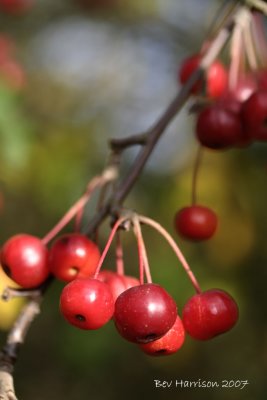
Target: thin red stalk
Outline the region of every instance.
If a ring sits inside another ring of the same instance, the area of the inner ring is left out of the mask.
[[[141,256],[142,260],[143,270],[145,271],[147,283],[152,283],[152,279],[146,249],[139,220],[137,215],[133,219],[134,228],[134,232],[136,236],[138,245],[138,248],[140,251]],[[140,281],[142,285],[141,278],[140,280]],[[139,258],[139,263],[140,261],[140,256]]]
[[[247,58],[250,69],[254,71],[258,69],[258,64],[255,46],[253,39],[252,32],[252,25],[253,21],[251,16],[250,14],[250,19],[248,20],[246,25],[244,29],[244,46],[247,56]]]
[[[257,54],[260,60],[261,64],[265,67],[267,62],[267,47],[266,32],[265,32],[263,16],[262,15],[258,13],[254,13],[252,17],[253,18],[252,23],[251,30],[252,28],[252,33],[253,41],[255,45],[257,50]]]
[[[84,212],[84,207],[83,207],[77,212],[74,225],[74,230],[76,233],[80,232],[81,227],[81,223]]]
[[[52,240],[71,220],[75,217],[75,215],[81,211],[90,198],[92,193],[103,181],[103,177],[96,176],[91,182],[90,182],[86,191],[74,205],[69,209],[55,226],[46,234],[42,240],[44,244],[46,244]]]
[[[181,263],[191,282],[193,286],[197,293],[201,293],[201,289],[199,284],[195,276],[186,260],[177,244],[171,236],[160,224],[153,220],[147,217],[143,216],[138,216],[139,220],[145,224],[149,225],[159,232],[167,241],[175,253]]]
[[[117,231],[116,238],[116,264],[117,274],[120,275],[124,275],[124,264],[123,253],[123,249],[121,241],[121,236],[119,231]]]
[[[243,45],[242,32],[242,26],[238,24],[235,27],[232,37],[231,46],[231,62],[229,72],[229,86],[230,90],[234,90],[237,84],[239,75],[240,75],[241,66],[242,52]]]
[[[144,261],[142,253],[142,247],[140,241],[137,237],[138,258],[139,274],[139,280],[141,285],[144,284]]]
[[[96,279],[99,273],[105,258],[110,247],[113,239],[115,235],[117,230],[122,223],[129,218],[127,217],[123,217],[119,219],[118,219],[112,229],[105,247],[103,251],[97,267],[95,272],[94,277]]]

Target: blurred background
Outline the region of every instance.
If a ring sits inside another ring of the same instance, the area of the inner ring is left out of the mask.
[[[0,239],[2,244],[10,235],[22,232],[43,236],[81,194],[90,178],[101,171],[107,159],[107,140],[112,137],[120,137],[146,130],[166,107],[178,90],[177,69],[183,58],[199,49],[220,2],[208,0],[52,0],[1,0],[0,6]],[[202,399],[266,399],[267,336],[266,317],[267,224],[266,209],[267,187],[267,161],[265,144],[256,144],[248,148],[221,152],[205,151],[198,181],[198,198],[200,202],[214,209],[221,219],[217,235],[206,244],[192,244],[178,238],[173,229],[173,220],[176,210],[190,202],[192,173],[197,146],[194,136],[194,122],[186,107],[171,125],[159,144],[144,173],[125,204],[161,222],[175,236],[204,290],[216,287],[230,291],[240,306],[240,319],[233,331],[207,342],[196,342],[187,337],[184,347],[175,355],[164,358],[149,358],[134,345],[123,340],[116,332],[112,322],[98,331],[89,332],[79,331],[64,322],[58,311],[58,300],[63,284],[57,282],[50,288],[42,307],[42,313],[32,326],[16,367],[15,380],[19,399],[31,400],[124,399],[148,398],[163,399],[185,398],[189,400]],[[144,229],[153,279],[164,286],[175,298],[180,310],[193,292],[187,277],[170,250],[160,237],[149,229]],[[164,389],[154,388],[156,380],[247,380],[250,384],[243,389]],[[126,273],[135,275],[137,270],[136,246],[132,234],[124,234]],[[4,343],[9,314],[0,304],[0,344]],[[124,153],[123,166],[125,172],[136,154],[136,150]],[[114,269],[114,253],[112,249],[104,267]],[[108,224],[101,229],[100,241],[103,248],[108,231]],[[88,217],[94,213],[92,208],[87,211]],[[1,288],[5,278],[0,277]]]

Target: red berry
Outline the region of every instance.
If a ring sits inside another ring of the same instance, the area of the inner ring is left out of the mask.
[[[123,292],[117,299],[115,305],[114,319],[116,327],[122,337],[132,342],[139,343],[146,343],[157,339],[165,334],[173,325],[177,316],[177,309],[175,301],[173,299],[160,285],[152,284],[145,284],[133,287]]]
[[[228,80],[228,75],[223,65],[218,61],[214,61],[214,63],[207,69],[206,74],[206,92],[209,97],[216,98],[220,96],[226,88]],[[199,54],[195,54],[185,59],[181,66],[179,73],[179,77],[180,83],[185,84],[194,72],[199,66],[201,60],[201,56]],[[200,92],[203,85],[203,82],[200,78],[193,87],[191,93],[196,94]]]
[[[136,278],[131,276],[125,275],[122,276],[125,286],[125,288],[128,289],[135,286],[140,285],[140,281]]]
[[[238,115],[224,108],[218,104],[212,105],[204,109],[199,115],[197,120],[196,129],[196,134],[199,141],[203,146],[213,149],[225,149],[236,145],[243,139],[244,133],[243,133],[241,121]]]
[[[244,75],[239,76],[238,80],[235,86],[231,91],[231,92],[235,99],[241,103],[247,100],[257,89],[258,85],[254,75],[248,74]]]
[[[210,209],[206,207],[198,205],[192,205],[181,209],[176,213],[175,218],[175,227],[178,234],[187,239],[198,241],[207,239],[211,238],[214,234],[217,228],[218,222],[217,215]]]
[[[120,275],[112,271],[104,270],[103,270],[99,273],[98,278],[99,280],[106,283],[109,287],[112,293],[114,300],[115,301],[119,295],[127,289],[134,286],[140,285],[140,282],[135,278],[122,275]]]
[[[221,96],[227,86],[228,80],[228,74],[226,70],[222,64],[218,61],[215,61],[210,67],[207,72],[207,78],[206,76],[207,84],[207,93],[209,97],[213,98],[217,98]]]
[[[251,95],[247,101],[243,103],[242,110],[242,117],[245,129],[248,135],[252,136],[256,139],[262,141],[267,141],[267,90],[260,90]]]
[[[30,288],[37,287],[45,281],[49,274],[49,270],[47,266],[47,249],[40,239],[34,236],[24,234],[20,234],[12,237],[4,243],[1,253],[1,264],[6,273],[18,284],[24,288]]]
[[[201,58],[200,55],[196,54],[189,57],[184,60],[180,68],[179,73],[179,79],[181,84],[185,84],[188,80],[190,77],[199,66]],[[202,85],[202,81],[200,78],[200,80],[196,82],[191,91],[191,93],[195,94],[200,92]]]
[[[220,107],[236,115],[238,119],[242,122],[241,112],[242,106],[242,105],[241,101],[238,101],[233,92],[227,91],[228,92],[224,92],[222,96],[218,99],[218,103]],[[250,133],[246,131],[246,127],[242,125],[242,135],[238,141],[235,145],[238,147],[242,147],[247,146],[251,144],[253,140]]]
[[[238,100],[233,93],[229,91],[225,91],[220,97],[217,101],[217,104],[222,108],[235,114],[239,116],[240,114],[241,109],[242,105],[241,101]]]
[[[231,329],[236,323],[238,319],[238,307],[235,301],[229,294],[222,290],[216,289],[211,289],[209,290],[195,295],[191,298],[189,300],[184,307],[183,312],[183,317],[182,317],[185,329],[189,334],[192,337],[199,340],[208,340]]]
[[[52,273],[60,280],[68,282],[76,278],[85,278],[92,277],[96,270],[100,257],[100,253],[96,244],[90,240],[84,235],[77,233],[71,233],[60,236],[53,244],[49,252],[48,265]]]
[[[182,346],[184,342],[185,336],[185,332],[184,328],[183,323],[178,315],[174,324],[171,328],[165,335],[158,339],[148,343],[140,344],[139,347],[147,354],[153,356],[159,356],[170,355],[176,353]]]
[[[261,69],[256,72],[256,77],[258,85],[258,87],[262,90],[267,90],[267,70],[265,69]]]
[[[112,294],[107,284],[96,279],[88,278],[90,279],[76,279],[65,286],[61,294],[60,301],[60,310],[65,319],[71,324],[81,329],[90,330],[94,330],[99,328],[108,322],[112,318],[114,310],[114,302]]]

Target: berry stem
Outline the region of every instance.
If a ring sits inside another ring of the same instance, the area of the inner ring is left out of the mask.
[[[252,18],[253,22],[251,27],[252,31],[253,41],[255,45],[257,50],[257,54],[262,66],[264,67],[266,65],[267,61],[267,48],[265,32],[263,17],[261,14],[257,13],[253,13]]]
[[[123,276],[124,274],[124,262],[123,253],[123,249],[121,241],[121,236],[119,231],[117,231],[116,238],[116,262],[117,274]]]
[[[89,200],[92,193],[99,184],[100,183],[99,178],[100,177],[95,177],[90,183],[86,191],[74,204],[60,220],[46,235],[42,240],[44,244],[46,244],[52,240],[71,220],[78,213],[83,209],[88,200]]]
[[[139,238],[137,237],[137,241],[138,255],[139,275],[139,280],[141,285],[145,284],[144,283],[144,259],[142,253],[142,247]],[[134,228],[134,232],[137,234],[136,230]]]
[[[245,0],[245,3],[248,7],[255,8],[260,12],[261,12],[266,15],[267,15],[267,6],[265,1],[261,0]]]
[[[114,225],[112,229],[105,247],[103,251],[97,267],[94,276],[94,278],[97,279],[99,273],[105,258],[110,247],[113,239],[120,225],[128,219],[128,217],[123,217],[119,219],[118,219]]]
[[[247,59],[251,70],[257,70],[258,66],[257,58],[255,48],[253,41],[252,32],[252,17],[250,13],[250,16],[245,27],[244,28],[244,47],[247,55]]]
[[[197,183],[200,166],[203,154],[203,147],[201,146],[199,146],[197,152],[194,164],[192,180],[192,205],[195,205],[197,202]]]
[[[138,248],[139,259],[140,277],[140,283],[143,284],[144,282],[144,271],[145,271],[147,283],[152,283],[152,279],[149,264],[147,253],[144,241],[140,224],[139,217],[135,215],[132,220],[134,227],[134,232],[136,236],[137,240]]]
[[[206,36],[207,40],[202,48],[202,50],[207,49],[207,42],[210,42],[210,37],[212,37],[216,36],[226,23],[229,18],[233,14],[235,10],[239,5],[237,2],[229,3],[229,1],[225,0],[219,8],[216,13],[215,16],[211,22],[207,31]]]
[[[234,90],[236,86],[238,81],[238,77],[240,73],[241,65],[242,54],[243,44],[242,30],[243,30],[242,26],[240,22],[237,22],[237,23],[234,29],[231,42],[231,47],[230,51],[231,55],[231,62],[229,72],[229,86],[230,90]]]
[[[143,223],[152,227],[160,233],[167,241],[171,247],[181,263],[191,282],[194,288],[197,293],[201,293],[201,289],[199,284],[195,276],[185,258],[180,249],[174,240],[171,236],[160,224],[153,220],[147,217],[143,216],[138,216],[139,220]]]
[[[78,220],[76,223],[76,228],[80,223],[80,219],[82,215],[81,213],[84,207],[89,200],[92,194],[97,187],[105,185],[108,182],[113,180],[117,176],[116,172],[108,168],[103,173],[101,176],[97,176],[92,179],[88,185],[86,191],[74,204],[64,215],[60,220],[44,237],[42,241],[45,245],[53,239],[71,220],[73,218],[79,213]]]

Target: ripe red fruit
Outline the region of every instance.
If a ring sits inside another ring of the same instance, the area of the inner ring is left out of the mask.
[[[231,91],[231,93],[235,99],[241,103],[242,103],[248,99],[257,89],[258,85],[254,75],[250,74],[245,74],[247,75],[242,75],[238,77],[238,80],[235,86]]]
[[[242,118],[247,135],[253,136],[253,138],[262,141],[267,141],[267,90],[261,90],[252,94],[247,101],[243,103],[241,112],[242,114]]]
[[[125,288],[128,289],[135,286],[140,285],[140,281],[136,278],[131,276],[125,275],[122,276],[125,286]]]
[[[238,306],[232,297],[224,291],[219,289],[212,289],[195,295],[189,299],[183,309],[182,317],[185,329],[191,337],[200,340],[208,340],[231,329],[236,323],[238,319]]]
[[[37,287],[45,281],[49,274],[49,270],[47,266],[47,249],[40,239],[34,236],[24,234],[20,234],[12,237],[4,243],[1,253],[1,263],[4,270],[15,282],[24,288],[30,288]]]
[[[222,108],[235,114],[239,116],[240,114],[241,109],[242,105],[241,101],[240,101],[235,97],[234,93],[229,91],[225,91],[217,101],[217,104]]]
[[[60,310],[65,319],[71,324],[81,329],[90,330],[94,330],[99,328],[108,322],[112,318],[114,310],[114,302],[112,294],[107,284],[96,279],[88,278],[90,279],[76,279],[65,286],[61,294],[60,301]]]
[[[185,332],[184,328],[183,323],[178,315],[174,324],[171,328],[165,335],[158,339],[148,343],[140,344],[139,346],[143,352],[149,355],[154,356],[159,356],[170,355],[176,353],[182,346],[184,342],[185,336]]]
[[[196,135],[200,143],[204,146],[213,149],[226,149],[233,146],[237,144],[242,140],[244,135],[242,127],[241,121],[238,115],[224,108],[220,104],[216,104],[210,106],[206,108],[198,115],[196,127]]]
[[[196,54],[189,57],[185,59],[181,65],[179,72],[179,79],[181,84],[185,84],[188,80],[190,77],[198,67],[200,63],[201,58],[200,55]],[[201,90],[202,84],[202,80],[200,79],[201,80],[197,81],[191,90],[191,93],[195,94],[200,92]]]
[[[140,283],[137,278],[120,275],[112,271],[104,270],[103,270],[99,273],[98,278],[99,280],[106,283],[109,287],[112,293],[114,300],[115,301],[120,294],[131,287],[135,286],[140,285]]]
[[[177,309],[176,304],[172,297],[160,286],[156,284],[149,283],[133,287],[123,292],[117,299],[115,303],[114,321],[118,331],[126,340],[137,343],[146,343],[157,339],[165,334],[173,325],[177,316]]]
[[[260,69],[255,73],[257,82],[258,83],[258,87],[262,90],[267,90],[267,69]]]
[[[187,239],[193,240],[197,241],[204,240],[211,238],[214,234],[217,228],[218,222],[217,215],[210,209],[206,207],[198,205],[192,205],[181,209],[176,213],[175,218],[175,227],[178,234]]]
[[[216,98],[220,96],[226,88],[228,80],[228,75],[223,65],[218,61],[214,61],[214,63],[210,66],[206,72],[206,81],[205,88],[206,92],[209,97]],[[193,73],[199,66],[201,59],[201,57],[198,53],[189,57],[184,60],[179,71],[179,77],[180,83],[185,84]],[[204,85],[201,79],[192,87],[191,93],[195,94],[199,93]]]
[[[96,270],[100,257],[100,253],[96,244],[90,240],[84,235],[77,233],[71,233],[60,236],[53,244],[49,251],[48,266],[52,273],[60,280],[68,282],[76,278],[85,278],[92,277]]]
[[[207,93],[209,97],[213,98],[217,98],[221,96],[227,86],[228,82],[228,74],[226,70],[222,64],[218,61],[215,61],[210,67],[207,72],[207,78],[206,76],[207,86]]]

